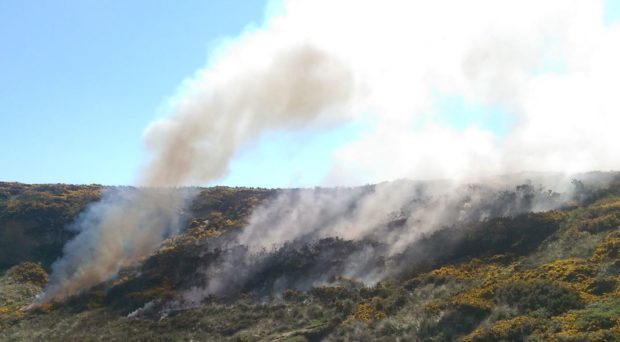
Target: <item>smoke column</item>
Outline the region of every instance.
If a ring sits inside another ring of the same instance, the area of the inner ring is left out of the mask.
[[[146,140],[149,147],[153,152],[153,158],[147,167],[144,181],[148,184],[174,185],[203,183],[223,175],[234,153],[244,144],[259,137],[267,131],[286,128],[291,129],[305,127],[309,123],[329,115],[342,115],[348,112],[347,106],[353,94],[353,75],[348,66],[321,50],[308,44],[291,43],[290,46],[278,46],[276,51],[266,56],[264,52],[245,51],[245,46],[239,51],[233,51],[231,56],[220,65],[204,72],[191,86],[191,90],[178,104],[174,115],[156,122],[148,130]],[[259,65],[246,66],[242,60],[235,64],[230,60],[239,55],[256,57]],[[261,42],[247,42],[263,48]],[[334,119],[327,116],[325,121]]]
[[[107,190],[100,201],[89,206],[69,228],[78,231],[77,236],[65,245],[63,257],[52,265],[52,272],[50,280],[43,293],[38,296],[36,304],[73,295],[100,283],[115,275],[121,267],[131,265],[154,250],[164,238],[178,233],[182,227],[182,211],[193,193],[191,189],[178,190],[148,188],[150,189],[117,189]]]
[[[226,174],[234,154],[270,131],[329,127],[371,116],[370,131],[335,152],[325,185],[359,184],[407,177],[420,179],[447,178],[465,181],[494,174],[527,170],[573,172],[620,167],[617,132],[620,103],[615,92],[620,74],[620,25],[603,23],[603,0],[504,1],[500,0],[376,1],[293,0],[274,3],[275,10],[259,29],[250,30],[216,50],[208,65],[186,81],[171,102],[169,115],[150,124],[144,137],[150,158],[138,176],[137,184],[145,189],[128,195],[112,191],[82,214],[73,227],[79,234],[65,246],[63,258],[54,263],[50,283],[38,300],[39,303],[72,295],[114,276],[122,266],[131,264],[153,251],[164,238],[182,229],[181,213],[191,197],[191,191],[171,191],[175,187],[208,183]],[[479,106],[491,106],[503,109],[511,121],[503,134],[473,122],[459,129],[437,116],[437,105],[444,97],[455,97]],[[357,218],[373,217],[374,201],[369,201]],[[287,241],[286,230],[279,230],[273,241]],[[389,193],[377,197],[388,202],[393,198]],[[351,222],[343,222],[338,227],[349,227]]]
[[[333,276],[344,276],[371,286],[388,276],[398,274],[401,261],[408,264],[418,260],[401,260],[399,254],[407,251],[421,237],[438,229],[474,223],[489,218],[514,216],[522,213],[553,210],[573,198],[570,182],[573,178],[584,179],[585,175],[539,174],[525,173],[485,179],[479,184],[463,184],[447,181],[419,182],[404,180],[383,183],[367,187],[282,190],[277,196],[254,211],[247,226],[229,243],[222,248],[226,251],[219,261],[204,268],[206,284],[205,288],[193,288],[184,295],[185,304],[195,305],[208,296],[233,296],[262,271],[272,266],[269,258],[287,244],[308,248],[321,239],[336,238],[367,244],[362,250],[355,250],[344,260],[331,267],[323,264],[319,271],[306,274],[283,274],[271,290],[276,296],[280,291],[290,288],[308,290],[313,287],[333,283]],[[604,185],[608,180],[605,175],[594,177]],[[381,259],[395,258],[389,264],[376,263]]]
[[[178,186],[209,181],[224,174],[231,158],[241,145],[259,137],[263,132],[274,129],[300,127],[332,111],[343,114],[353,92],[353,75],[344,64],[317,48],[303,43],[284,47],[279,46],[263,58],[260,65],[222,75],[217,67],[200,76],[199,83],[193,85],[195,92],[178,104],[175,113],[170,117],[154,123],[149,129],[146,138],[148,147],[153,151],[153,157],[145,167],[139,183],[144,188],[126,193],[120,190],[107,193],[101,201],[91,206],[78,219],[72,227],[80,233],[64,247],[64,256],[54,264],[49,284],[38,299],[38,304],[72,295],[113,277],[121,267],[130,265],[152,252],[166,237],[178,233],[182,227],[181,214],[192,197],[193,191],[173,189]]]

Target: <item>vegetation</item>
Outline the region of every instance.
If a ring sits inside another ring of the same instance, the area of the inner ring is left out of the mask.
[[[64,245],[75,233],[64,228],[89,204],[99,199],[101,195],[102,186],[48,185],[28,185],[16,183],[0,183],[0,270],[4,270],[24,260],[32,260],[40,262],[48,269],[52,262],[60,256]]]
[[[203,189],[190,208],[192,217],[185,232],[165,241],[160,249],[138,266],[124,269],[116,278],[68,300],[32,310],[24,310],[47,281],[47,271],[72,233],[64,228],[89,203],[98,199],[104,189],[99,186],[37,185],[0,183],[0,296],[0,340],[126,340],[128,335],[135,340],[253,340],[308,341],[320,340],[529,341],[616,341],[620,339],[620,180],[602,189],[589,189],[577,182],[579,194],[574,203],[554,211],[490,218],[443,228],[423,237],[399,254],[387,257],[381,244],[371,241],[349,241],[336,238],[327,238],[307,243],[291,242],[275,250],[256,255],[239,249],[238,274],[253,272],[243,281],[230,280],[227,295],[188,301],[192,291],[205,286],[204,270],[227,252],[219,248],[221,242],[242,229],[254,208],[278,192],[272,190],[222,187]],[[362,255],[360,251],[372,251],[363,263],[377,269],[390,268],[381,281],[370,286],[348,277],[342,267],[351,255]]]

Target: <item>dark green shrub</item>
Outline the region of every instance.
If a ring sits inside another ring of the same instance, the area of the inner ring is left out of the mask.
[[[602,329],[609,329],[615,325],[615,321],[620,315],[620,299],[616,299],[608,302],[595,303],[580,312],[580,314],[575,322],[577,329],[581,331],[594,331]]]
[[[519,281],[499,288],[496,293],[496,301],[514,307],[521,313],[525,313],[541,309],[545,310],[552,316],[554,316],[572,309],[577,309],[583,307],[583,303],[578,294],[574,291],[550,282],[538,281],[531,282]]]
[[[611,213],[600,217],[597,217],[587,221],[582,225],[581,229],[588,232],[593,233],[597,233],[609,230],[620,227],[620,213]]]

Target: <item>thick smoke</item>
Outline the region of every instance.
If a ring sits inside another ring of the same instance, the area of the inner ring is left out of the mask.
[[[174,114],[153,124],[149,129],[146,139],[153,157],[145,167],[139,183],[147,189],[136,190],[130,194],[120,191],[110,193],[80,216],[74,225],[79,234],[65,246],[63,258],[54,263],[49,285],[39,297],[38,302],[63,298],[93,286],[116,275],[120,268],[131,264],[152,252],[168,235],[180,232],[180,214],[191,199],[193,192],[188,190],[173,190],[177,186],[210,181],[224,174],[232,157],[241,145],[259,137],[267,130],[301,127],[330,113],[344,114],[353,92],[352,72],[345,65],[319,49],[300,42],[291,46],[276,46],[257,66],[245,68],[221,75],[218,68],[205,72],[193,86],[194,92],[178,104]]]
[[[100,201],[88,207],[69,228],[78,232],[77,236],[64,246],[64,256],[53,264],[49,283],[44,292],[38,298],[38,302],[67,297],[105,281],[118,272],[120,268],[132,265],[153,251],[166,237],[177,234],[183,226],[183,211],[188,201],[192,196],[193,190],[145,189],[121,189],[109,189]]]
[[[344,116],[349,111],[348,106],[354,91],[353,75],[349,67],[320,49],[308,44],[297,43],[290,46],[276,46],[276,51],[259,52],[245,48],[234,52],[229,58],[234,60],[244,58],[231,66],[230,60],[205,71],[192,83],[190,92],[178,103],[174,115],[160,120],[150,126],[146,136],[148,146],[154,154],[146,169],[145,184],[175,185],[203,183],[222,176],[227,170],[230,160],[242,145],[256,139],[266,132],[272,130],[301,128],[325,116]],[[243,64],[247,55],[258,60],[248,66]],[[258,41],[246,44],[259,44],[259,48],[271,49]]]
[[[422,237],[438,229],[469,224],[491,218],[514,216],[523,213],[551,210],[567,203],[574,197],[571,181],[573,177],[559,174],[520,174],[484,180],[481,184],[462,184],[446,181],[418,182],[403,180],[356,188],[340,188],[283,190],[273,199],[254,211],[247,226],[232,240],[216,247],[225,251],[218,261],[205,268],[207,287],[195,288],[185,294],[185,302],[196,303],[209,296],[235,295],[243,291],[274,295],[288,288],[307,290],[315,286],[329,284],[339,277],[345,277],[369,286],[399,271],[397,264],[404,253]],[[294,272],[296,268],[308,263],[315,263],[316,267],[305,268],[302,275]],[[334,242],[332,246],[324,240],[332,238]],[[297,257],[297,253],[308,253],[303,257]],[[283,274],[278,268],[286,269]],[[603,184],[607,181],[601,177]]]
[[[150,189],[127,195],[115,192],[89,208],[75,224],[78,236],[65,247],[65,256],[54,265],[51,281],[39,301],[63,298],[114,276],[121,266],[137,261],[157,247],[163,238],[178,231],[180,215],[191,194],[169,190],[178,186],[203,184],[223,177],[236,153],[270,131],[331,127],[347,121],[368,120],[371,127],[357,139],[334,152],[325,185],[363,184],[402,178],[427,179],[454,179],[457,183],[428,185],[425,191],[404,182],[352,190],[286,192],[253,215],[249,226],[237,239],[251,250],[293,241],[333,236],[359,240],[378,235],[376,227],[392,227],[373,240],[387,246],[386,255],[397,253],[423,233],[460,220],[549,208],[545,201],[490,210],[496,188],[463,190],[463,184],[496,174],[532,170],[568,172],[619,168],[617,135],[619,104],[615,91],[620,74],[620,26],[603,23],[603,0],[500,1],[496,0],[438,1],[291,0],[280,3],[280,11],[267,18],[264,24],[221,47],[206,67],[185,83],[171,102],[171,114],[149,125],[144,138],[151,155],[138,178],[138,184]],[[502,129],[483,124],[487,118],[466,118],[463,128],[440,116],[438,105],[444,98],[456,98],[475,107],[500,108],[507,125]],[[228,266],[223,266],[211,278],[225,280]],[[220,286],[214,281],[207,293],[217,293]]]

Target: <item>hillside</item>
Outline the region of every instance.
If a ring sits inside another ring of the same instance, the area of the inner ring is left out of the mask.
[[[185,214],[186,228],[181,234],[167,238],[157,251],[133,265],[126,265],[116,277],[67,300],[51,302],[31,310],[25,310],[47,283],[53,262],[63,254],[63,245],[77,234],[70,226],[77,215],[109,189],[101,186],[0,184],[0,340],[119,340],[208,340],[269,341],[357,340],[492,341],[504,340],[611,341],[620,340],[620,177],[615,173],[611,182],[602,187],[576,180],[573,197],[560,201],[560,195],[525,184],[498,193],[471,186],[471,194],[485,194],[480,206],[485,211],[426,232],[395,253],[385,241],[368,235],[362,239],[323,236],[297,239],[257,252],[230,242],[244,231],[255,209],[281,195],[281,190],[218,187],[200,189]],[[408,217],[395,215],[374,234],[405,235]],[[533,202],[541,198],[554,203],[553,210],[534,210]],[[203,295],[215,275],[223,282],[220,291]],[[372,187],[338,190],[363,195],[376,189]],[[361,270],[352,276],[351,267]]]

